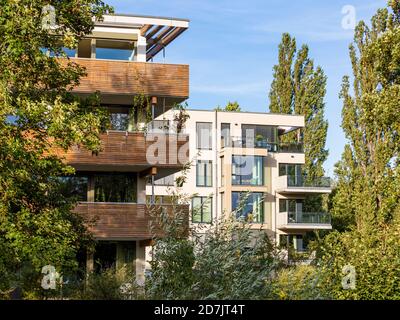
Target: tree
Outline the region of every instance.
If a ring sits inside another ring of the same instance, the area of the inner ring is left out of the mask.
[[[215,108],[215,111],[221,111],[236,112],[240,112],[241,110],[239,103],[236,101],[233,102],[229,101],[228,101],[227,105],[223,108],[222,108],[219,106]]]
[[[73,174],[74,170],[62,162],[53,152],[55,146],[64,151],[75,144],[79,144],[94,152],[100,151],[99,134],[106,124],[106,117],[95,96],[85,100],[73,96],[69,90],[79,84],[79,78],[86,73],[83,68],[67,60],[64,52],[65,48],[75,48],[80,39],[92,31],[94,24],[93,18],[98,20],[112,9],[99,0],[50,1],[54,7],[56,27],[48,28],[43,26],[49,1],[0,0],[0,192],[0,246],[2,254],[0,260],[0,291],[6,292],[15,287],[22,287],[26,297],[29,293],[36,297],[40,284],[39,279],[41,268],[46,265],[54,265],[60,274],[76,267],[76,254],[79,249],[89,243],[91,239],[80,217],[72,211],[76,200],[61,193],[60,176]]]
[[[326,271],[327,277],[326,285],[330,287],[334,297],[352,299],[399,299],[400,295],[399,235],[400,229],[400,177],[399,173],[400,129],[399,103],[400,99],[400,0],[391,0],[387,9],[379,9],[371,20],[371,27],[362,21],[356,27],[354,41],[349,50],[354,79],[352,89],[348,75],[344,77],[340,96],[343,100],[342,119],[342,127],[348,140],[341,160],[337,163],[335,172],[338,178],[338,186],[332,200],[333,215],[345,232],[335,232],[326,237],[322,243],[320,265]],[[353,266],[356,273],[356,283],[354,290],[342,290],[341,281],[343,277],[342,268],[347,265]]]
[[[272,82],[269,96],[270,100],[269,111],[277,113],[305,115],[305,127],[302,133],[304,145],[304,149],[306,162],[303,171],[308,180],[313,180],[324,175],[323,164],[327,158],[328,152],[325,148],[328,124],[324,117],[324,112],[325,106],[324,99],[326,92],[326,77],[321,67],[314,67],[314,62],[309,57],[309,51],[308,46],[303,45],[295,58],[296,48],[296,40],[286,33],[282,37],[282,41],[279,46],[279,59],[278,64],[274,66],[273,80]],[[284,142],[294,142],[297,137],[292,133],[282,137]]]

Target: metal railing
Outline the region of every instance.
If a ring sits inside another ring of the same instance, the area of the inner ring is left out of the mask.
[[[331,224],[331,217],[330,213],[322,212],[287,212],[287,223],[290,224]]]

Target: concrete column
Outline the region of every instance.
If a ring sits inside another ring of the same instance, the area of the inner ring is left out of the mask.
[[[140,284],[144,283],[145,277],[145,273],[144,275],[146,263],[145,257],[146,255],[145,250],[146,252],[146,247],[144,246],[140,246],[140,241],[136,241],[136,281]]]
[[[146,179],[145,177],[141,177],[139,173],[137,175],[137,203],[140,204],[146,204]]]
[[[138,62],[146,62],[146,50],[147,42],[146,37],[145,37],[138,35],[137,46],[136,55],[136,59],[134,59]]]

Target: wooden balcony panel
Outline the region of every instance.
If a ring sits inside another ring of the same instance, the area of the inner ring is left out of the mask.
[[[93,234],[96,239],[105,239],[109,240],[116,239],[124,240],[133,239],[151,239],[158,236],[164,236],[159,231],[154,235],[151,231],[151,216],[148,212],[148,207],[144,204],[122,203],[96,203],[92,202],[88,203],[83,202],[78,204],[74,211],[81,215],[88,221],[89,229]],[[187,235],[189,211],[189,206],[182,206],[179,210],[185,213],[186,221],[185,219],[183,227]],[[167,212],[170,213],[172,206],[162,205],[167,208]]]
[[[158,135],[162,142],[158,144],[156,138],[150,136],[146,137],[144,133],[109,132],[101,135],[102,147],[102,151],[97,155],[81,147],[75,147],[71,149],[64,155],[67,163],[72,165],[101,166],[117,166],[136,167],[144,169],[151,166],[171,168],[181,168],[189,159],[187,152],[184,152],[185,148],[181,148],[188,142],[189,137],[186,135]],[[155,150],[154,154],[156,158],[152,159],[147,157],[146,152],[151,147]]]
[[[185,99],[189,98],[189,65],[184,65],[153,63],[123,61],[111,60],[103,60],[80,58],[70,58],[71,61],[80,64],[86,68],[87,76],[82,78],[79,87],[74,89],[75,92],[88,93],[99,91],[105,94],[119,94],[126,95],[143,94],[149,96],[173,97]]]

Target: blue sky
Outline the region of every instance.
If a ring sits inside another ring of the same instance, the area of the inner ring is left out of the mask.
[[[189,29],[167,47],[165,61],[169,63],[182,63],[190,65],[190,92],[189,107],[193,109],[212,109],[218,105],[224,106],[228,100],[238,101],[244,111],[268,112],[268,94],[272,76],[272,69],[277,60],[278,46],[283,32],[288,32],[295,37],[299,46],[306,42],[310,48],[310,55],[318,65],[322,66],[328,78],[326,101],[326,117],[329,122],[327,145],[330,152],[325,168],[328,175],[333,175],[333,166],[340,158],[345,142],[345,138],[340,126],[342,104],[338,97],[342,76],[351,73],[351,67],[348,55],[348,46],[353,37],[353,31],[342,29],[342,7],[348,4],[355,7],[357,20],[369,20],[377,9],[386,5],[386,0],[337,0],[331,1],[303,0],[289,1],[267,0],[249,0],[245,1],[225,0],[105,0],[108,4],[113,5],[117,13],[126,13],[184,18],[190,19]],[[157,59],[163,61],[162,54]]]

